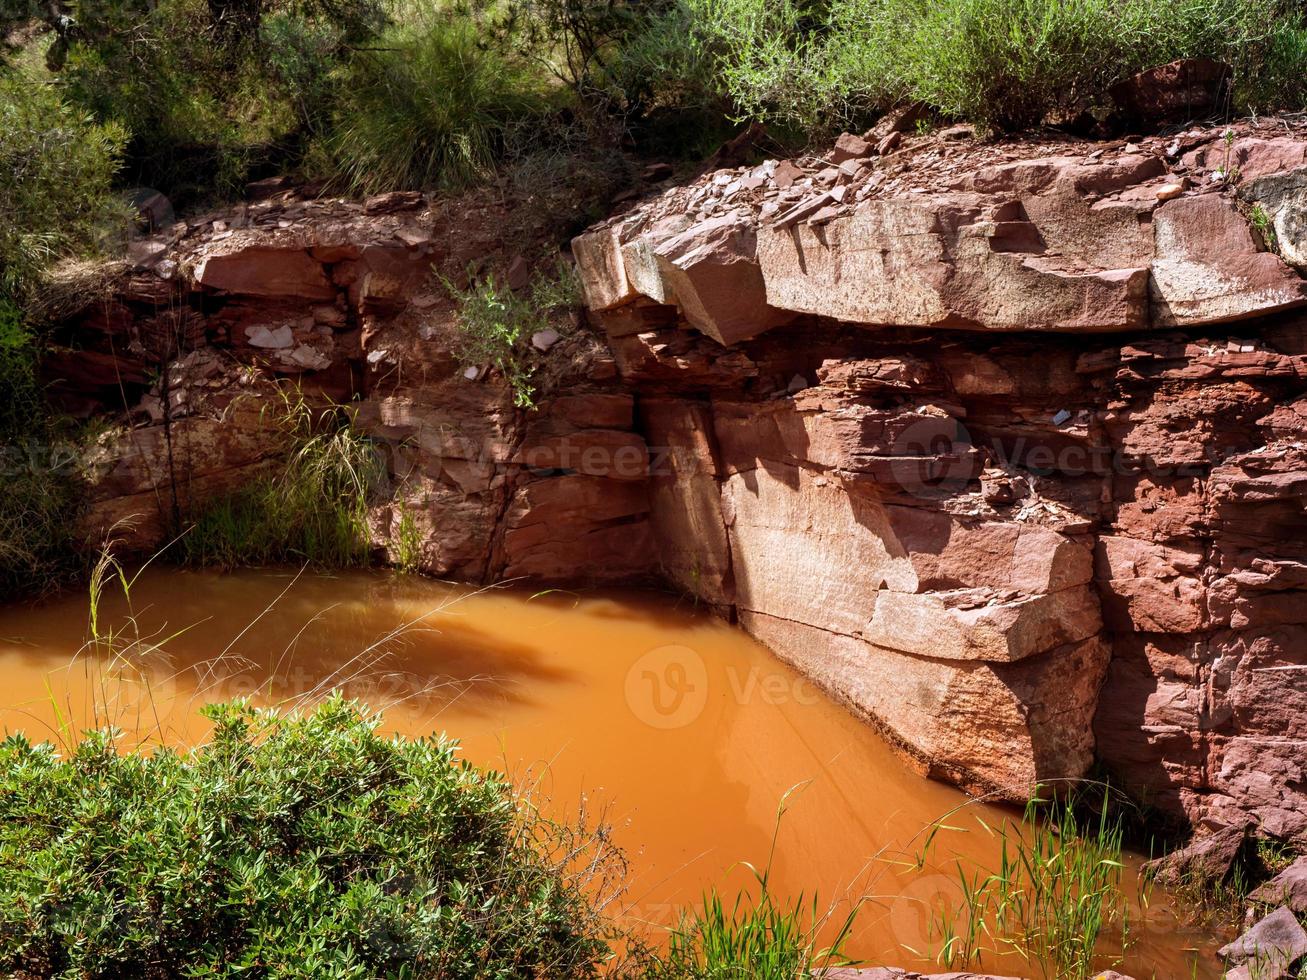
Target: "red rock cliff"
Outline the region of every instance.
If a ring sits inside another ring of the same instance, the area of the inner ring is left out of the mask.
[[[1196,821],[1255,822],[1276,837],[1307,832],[1307,671],[1307,318],[1306,314],[1307,134],[1279,124],[1103,145],[1028,142],[998,147],[915,138],[887,157],[848,136],[827,157],[721,172],[657,198],[588,232],[574,243],[591,306],[607,333],[651,444],[674,449],[651,480],[652,522],[665,574],[682,587],[738,610],[743,625],[848,702],[936,775],[978,787],[1023,788],[1034,780],[1084,774],[1094,756],[1151,803]]]
[[[716,605],[851,706],[935,777],[1022,797],[1034,780],[1082,776],[1096,759],[1154,805],[1197,822],[1253,822],[1275,837],[1307,835],[1307,238],[1307,132],[1273,120],[1223,134],[1203,129],[1129,145],[1027,141],[1002,146],[913,136],[887,156],[848,136],[827,156],[719,172],[652,197],[573,242],[598,339],[581,329],[551,351],[550,393],[533,413],[514,408],[507,385],[461,365],[451,352],[452,312],[429,277],[502,248],[503,204],[473,214],[399,195],[360,205],[283,198],[135,244],[136,268],[111,303],[69,324],[80,342],[55,365],[71,397],[106,399],[133,378],[136,426],[106,440],[97,462],[95,523],[137,513],[140,545],[160,536],[172,483],[146,363],[159,335],[191,337],[190,352],[169,367],[173,450],[185,460],[187,502],[236,484],[279,450],[259,409],[270,377],[294,375],[336,397],[360,396],[359,421],[389,452],[396,498],[373,513],[383,543],[406,514],[419,522],[427,571],[475,580],[664,581]]]

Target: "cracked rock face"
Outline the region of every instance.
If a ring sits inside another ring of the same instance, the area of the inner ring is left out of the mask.
[[[1082,775],[1095,756],[1148,802],[1197,824],[1244,825],[1284,838],[1307,835],[1307,686],[1307,322],[1302,259],[1307,132],[1279,125],[1196,131],[1126,145],[1027,141],[979,146],[909,136],[880,156],[869,141],[844,139],[830,155],[713,174],[649,200],[577,238],[574,248],[585,286],[628,384],[637,390],[646,439],[668,451],[651,478],[651,518],[665,577],[712,602],[736,608],[742,624],[861,713],[934,776],[1019,797],[1033,780]],[[752,326],[712,321],[708,303],[646,257],[675,240],[709,242],[723,224],[738,230],[717,260],[753,266],[733,279],[730,311],[758,310]]]
[[[96,467],[94,519],[104,525],[167,496],[161,392],[146,390],[159,337],[189,338],[168,403],[200,476],[185,491],[198,499],[239,483],[280,451],[258,412],[273,390],[257,378],[291,376],[338,400],[357,399],[358,423],[383,450],[397,492],[372,513],[383,546],[415,526],[425,571],[474,581],[661,582],[693,594],[738,622],[867,720],[928,775],[1020,800],[1035,781],[1083,775],[1096,759],[1153,806],[1199,826],[1239,826],[1282,838],[1307,838],[1307,312],[1301,236],[1307,133],[1282,120],[1110,145],[1030,139],[990,145],[918,136],[843,138],[830,155],[720,172],[653,198],[581,235],[573,245],[598,339],[582,330],[548,345],[559,375],[534,412],[515,409],[509,385],[485,367],[457,361],[452,308],[431,287],[431,275],[513,247],[494,237],[505,216],[489,205],[476,221],[403,196],[363,206],[331,201],[260,205],[161,236],[112,299],[68,326],[78,341],[54,359],[66,398],[103,401],[125,381],[141,392],[131,436],[105,446]],[[140,547],[164,534],[158,514],[141,525]]]
[[[591,305],[599,311],[642,297],[678,307],[690,325],[724,344],[752,337],[805,313],[860,324],[995,330],[1102,332],[1223,323],[1307,304],[1307,286],[1292,266],[1302,264],[1300,237],[1305,204],[1301,171],[1285,172],[1287,164],[1303,164],[1300,136],[1243,137],[1196,129],[1171,142],[1158,138],[1132,145],[1054,144],[1037,156],[1030,147],[958,149],[925,139],[883,157],[859,139],[857,159],[841,144],[827,157],[720,172],[689,188],[677,188],[577,238],[574,248]],[[1241,192],[1245,201],[1260,207],[1285,243],[1281,253],[1268,252],[1250,227],[1235,188],[1240,175],[1257,176]]]

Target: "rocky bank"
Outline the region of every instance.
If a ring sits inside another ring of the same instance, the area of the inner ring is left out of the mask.
[[[373,509],[378,541],[392,542],[406,516],[420,529],[424,570],[457,579],[667,583],[720,609],[859,713],[932,777],[1023,798],[1033,781],[1082,776],[1097,762],[1150,804],[1199,828],[1249,823],[1279,839],[1307,838],[1307,127],[1273,119],[1110,144],[1042,138],[988,144],[959,129],[922,137],[898,131],[892,118],[864,137],[844,135],[826,155],[714,172],[684,186],[667,181],[572,243],[590,312],[549,351],[536,410],[518,410],[503,379],[455,357],[454,308],[432,278],[519,248],[507,234],[514,202],[456,202],[395,193],[362,203],[304,199],[292,190],[137,241],[114,292],[68,319],[48,371],[66,405],[86,413],[126,407],[133,424],[104,436],[92,462],[92,531],[133,517],[127,544],[146,548],[168,533],[169,517],[245,480],[282,449],[264,410],[281,377],[336,399],[358,399],[358,421],[387,455],[395,496]]]

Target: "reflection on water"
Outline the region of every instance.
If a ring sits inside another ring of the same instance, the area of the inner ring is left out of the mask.
[[[817,892],[823,905],[867,898],[849,951],[873,964],[923,965],[911,950],[928,950],[928,907],[956,894],[954,858],[993,864],[997,846],[981,825],[1012,817],[1010,812],[975,803],[953,816],[930,865],[910,868],[929,825],[968,801],[962,793],[918,777],[864,726],[738,630],[662,598],[488,590],[364,573],[327,576],[268,570],[230,575],[161,570],[141,576],[127,604],[121,595],[108,596],[99,616],[102,634],[110,624],[135,645],[111,682],[90,664],[85,596],[0,613],[0,723],[38,739],[109,720],[136,740],[190,743],[203,739],[207,726],[194,710],[206,702],[247,695],[262,703],[303,703],[336,688],[385,710],[385,728],[412,735],[442,730],[462,740],[467,757],[537,784],[559,816],[601,810],[630,857],[632,872],[622,904],[629,919],[662,928],[712,882],[728,891],[748,881],[740,863],[766,861],[782,799],[789,795],[773,864],[773,881],[783,893]],[[1168,905],[1155,896],[1128,966],[1136,977],[1216,976],[1209,958],[1193,973],[1185,950],[1206,940],[1178,928]],[[985,965],[1024,973],[1020,961]]]

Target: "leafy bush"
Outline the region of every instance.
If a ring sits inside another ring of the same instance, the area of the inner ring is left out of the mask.
[[[535,277],[527,290],[519,292],[503,286],[491,274],[463,290],[446,280],[443,285],[458,304],[457,321],[460,335],[455,354],[467,365],[490,365],[500,373],[511,387],[518,408],[533,407],[535,390],[531,382],[536,366],[537,357],[530,345],[532,334],[550,327],[555,313],[578,303],[579,286],[571,269],[560,265],[555,275],[541,274]]]
[[[1299,108],[1307,91],[1307,21],[1301,6],[1286,0],[877,0],[679,0],[675,9],[654,19],[658,30],[677,33],[709,55],[715,76],[742,117],[759,118],[811,132],[852,125],[877,110],[906,99],[921,100],[943,114],[967,118],[1002,130],[1032,126],[1051,114],[1069,115],[1109,103],[1108,87],[1135,71],[1176,58],[1206,56],[1226,60],[1235,68],[1236,111]]]
[[[1235,66],[1244,108],[1267,108],[1252,101],[1262,83],[1252,75],[1255,64],[1264,61],[1270,27],[1302,22],[1302,12],[1281,0],[954,0],[940,4],[914,0],[883,4],[871,0],[852,0],[849,24],[862,30],[863,43],[885,53],[874,63],[878,84],[921,100],[942,111],[1008,130],[1033,126],[1050,113],[1066,114],[1111,103],[1106,91],[1113,83],[1143,68],[1183,57],[1207,56],[1229,61]],[[1276,103],[1291,93],[1284,90],[1273,97]]]
[[[372,547],[367,512],[373,497],[386,475],[384,465],[370,441],[352,427],[348,411],[339,408],[321,420],[298,393],[286,397],[280,424],[286,434],[291,451],[282,468],[207,506],[180,539],[181,554],[187,563],[225,568],[307,561],[324,567],[345,567],[368,564]]]
[[[510,135],[525,126],[540,126],[546,102],[544,82],[538,69],[513,53],[511,45],[496,37],[494,25],[433,0],[419,0],[401,13],[373,47],[357,52],[347,67],[331,133],[322,147],[318,169],[353,191],[361,193],[400,188],[456,188],[488,175],[503,155]]]
[[[102,119],[120,122],[130,134],[130,180],[155,187],[183,200],[230,194],[254,173],[297,163],[307,134],[321,127],[334,97],[334,73],[349,46],[372,36],[384,20],[375,0],[184,0],[109,0],[79,5],[70,29],[56,17],[50,24],[55,40],[46,59],[68,90],[70,98]]]
[[[41,271],[57,257],[93,249],[126,222],[125,210],[111,194],[111,183],[118,166],[125,133],[115,125],[100,125],[62,100],[57,90],[18,72],[0,75],[0,231],[0,299],[19,303],[35,286]]]
[[[522,808],[501,777],[473,769],[444,738],[386,739],[377,734],[378,719],[335,697],[305,716],[284,716],[235,703],[203,709],[215,725],[211,743],[188,752],[122,753],[112,731],[88,734],[65,761],[51,745],[34,745],[19,734],[0,743],[0,968],[9,976],[358,978],[435,976],[444,978],[587,977],[608,954],[600,923],[574,872],[554,853],[563,831]]]

